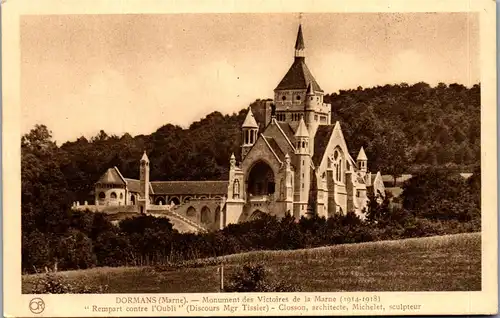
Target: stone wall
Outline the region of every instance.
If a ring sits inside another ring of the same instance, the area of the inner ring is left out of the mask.
[[[83,211],[88,210],[92,212],[97,212],[109,214],[120,213],[139,213],[139,206],[137,205],[97,205],[79,204],[78,202],[73,205],[73,209]]]
[[[224,199],[214,199],[196,199],[173,207],[172,211],[202,226],[208,230],[217,230],[221,228],[221,211],[224,205]]]

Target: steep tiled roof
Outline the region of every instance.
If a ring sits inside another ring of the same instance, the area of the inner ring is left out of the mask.
[[[259,127],[256,121],[252,112],[251,108],[249,106],[248,111],[246,117],[243,124],[242,123],[242,128],[257,128]]]
[[[363,147],[362,146],[358,154],[357,159],[358,160],[364,160],[364,161],[368,160],[368,159],[365,152]]]
[[[298,128],[297,129],[295,133],[295,137],[309,137],[309,133],[305,124],[303,117],[301,117]]]
[[[140,192],[140,180],[133,179],[127,178],[124,179],[127,181],[128,190],[132,192]]]
[[[279,122],[278,124],[281,129],[292,144],[293,144],[294,140],[294,131],[288,122]]]
[[[155,194],[200,194],[218,194],[223,195],[227,194],[228,186],[228,181],[151,181],[152,188],[154,189]]]
[[[264,136],[265,139],[271,148],[276,154],[278,156],[279,160],[283,162],[285,157],[285,155],[274,138]]]
[[[300,24],[299,27],[296,41],[295,48],[297,50],[301,50],[305,48],[304,39],[303,40],[302,28]]]
[[[314,91],[324,92],[314,78],[312,74],[308,68],[303,57],[296,57],[292,65],[284,77],[275,89],[276,90],[302,89],[307,89],[308,85],[311,83],[313,87]]]
[[[333,125],[319,125],[316,132],[314,142],[314,153],[312,159],[315,166],[319,166],[324,155],[329,141],[331,137],[334,127]]]
[[[127,187],[129,191],[134,192],[140,192],[140,180],[135,179],[125,178],[125,179],[127,182]],[[150,192],[151,194],[155,193],[150,181]]]
[[[112,167],[114,168],[109,168],[101,177],[98,181],[97,183],[105,184],[120,185],[124,185],[125,183],[123,179],[121,178],[120,174],[117,169],[118,168]]]

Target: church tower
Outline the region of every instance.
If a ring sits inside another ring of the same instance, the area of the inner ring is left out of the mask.
[[[303,118],[303,116],[301,116],[298,127],[295,134],[295,145],[296,165],[295,184],[294,207],[294,217],[299,218],[307,213],[309,196],[310,181],[311,158],[309,148],[310,150],[309,141],[310,143],[309,133]]]
[[[367,170],[367,161],[368,159],[365,152],[363,147],[362,146],[357,157],[357,160],[356,160],[360,171],[364,174],[366,174]]]
[[[242,125],[242,159],[244,159],[248,153],[255,143],[258,135],[258,125],[255,119],[250,107],[249,108],[244,122]]]
[[[331,105],[323,103],[323,98],[324,92],[316,81],[314,77],[305,62],[305,43],[302,29],[302,25],[299,25],[296,41],[295,42],[294,61],[288,71],[274,91],[274,103],[276,106],[276,117],[278,121],[287,122],[295,129],[297,127],[302,116],[304,116],[304,120],[308,130],[310,139],[310,144],[314,145],[314,138],[318,125],[331,125]],[[313,155],[314,148],[311,145],[310,154]]]
[[[150,187],[149,178],[150,172],[149,159],[145,150],[140,162],[140,196],[139,200],[141,208],[141,213],[145,213],[149,207],[149,185]]]

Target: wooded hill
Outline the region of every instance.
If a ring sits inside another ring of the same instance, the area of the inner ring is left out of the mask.
[[[383,174],[415,173],[429,166],[440,167],[466,172],[475,170],[480,162],[480,84],[469,88],[458,84],[430,86],[424,83],[410,85],[404,84],[389,85],[343,91],[325,96],[324,101],[332,104],[333,121],[339,121],[354,159],[362,145],[365,149],[369,159],[368,165],[371,171],[381,170]],[[145,149],[151,161],[151,180],[214,180],[227,178],[230,154],[234,153],[239,161],[241,132],[240,127],[246,115],[246,108],[237,113],[223,116],[220,112],[212,112],[199,121],[192,123],[186,130],[168,123],[151,134],[132,137],[129,133],[122,136],[107,135],[104,130],[89,140],[83,137],[58,147],[52,140],[50,127],[37,126],[28,134],[23,137],[22,150],[23,206],[35,201],[37,195],[52,189],[55,196],[67,195],[68,202],[76,200],[92,200],[93,185],[107,168],[117,166],[126,177],[139,178],[138,161]],[[265,100],[256,100],[251,106],[258,121],[263,129]]]

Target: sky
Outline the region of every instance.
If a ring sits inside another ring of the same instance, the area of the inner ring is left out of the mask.
[[[84,15],[70,15],[22,16],[21,21],[21,93],[22,133],[26,133],[37,124],[45,124],[51,131],[58,144],[83,136],[90,138],[102,130],[120,136],[127,132],[132,135],[149,134],[168,123],[185,127],[213,111],[229,114],[240,111],[258,98],[273,98],[273,91],[293,62],[294,47],[299,21],[299,14],[284,13],[272,14],[251,14]],[[304,13],[301,19],[306,50],[306,63],[325,93],[333,93],[342,90],[405,82],[409,84],[423,81],[433,86],[440,82],[462,84],[469,87],[479,82],[479,20],[477,15],[469,13]]]

